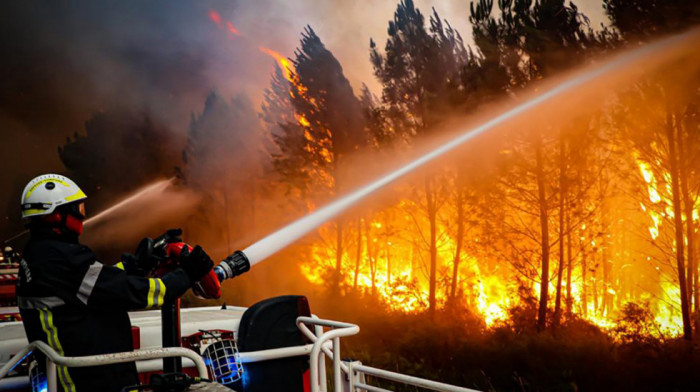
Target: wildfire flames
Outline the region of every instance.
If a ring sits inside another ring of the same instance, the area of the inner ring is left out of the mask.
[[[429,260],[424,233],[429,232],[427,219],[416,212],[414,200],[406,198],[374,215],[344,221],[342,233],[343,250],[338,261],[336,225],[330,222],[319,230],[319,239],[309,246],[310,261],[300,265],[301,271],[310,283],[321,285],[339,279],[341,289],[373,295],[395,312],[415,313],[427,310],[429,302]],[[563,318],[579,317],[606,329],[614,329],[622,308],[629,302],[646,304],[653,315],[659,336],[678,336],[684,331],[680,311],[680,292],[671,268],[659,267],[650,256],[646,257],[646,267],[633,267],[625,261],[630,258],[629,252],[612,247],[603,251],[599,232],[582,223],[575,236],[583,245],[570,271],[571,278],[561,281],[562,305],[572,312]],[[450,223],[450,215],[438,219],[436,307],[442,307],[453,301],[463,304],[481,317],[488,328],[507,322],[514,309],[524,305],[528,298],[539,298],[540,284],[534,278],[525,284],[507,263],[491,260],[480,253],[479,235],[464,236],[460,253],[456,252],[458,242]],[[638,204],[641,211],[636,218],[648,231],[647,244],[662,240],[668,220],[675,218],[671,200],[671,180],[668,172],[659,172],[660,162],[646,162],[633,152],[632,157],[645,188],[645,199]],[[307,90],[295,73],[294,64],[281,53],[260,45],[258,50],[276,60],[289,86],[290,97],[304,99],[315,108],[319,106],[306,95]],[[332,162],[332,154],[312,137],[311,122],[303,114],[295,113],[296,121],[304,131],[307,147]],[[216,11],[209,11],[209,18],[231,37],[242,35],[230,21],[224,21]],[[560,262],[555,255],[550,267],[549,304],[551,308],[557,290],[556,269]],[[637,273],[644,275],[645,290],[638,290],[639,281],[629,282],[622,278],[622,271],[628,268],[642,268]],[[682,217],[697,222],[700,205],[696,205],[692,217]],[[602,265],[608,263],[612,266],[610,272],[604,272]],[[307,201],[309,209],[315,207]]]
[[[360,218],[353,223],[346,223],[343,233],[344,251],[342,257],[342,287],[374,295],[393,310],[408,313],[417,313],[427,309],[429,296],[428,263],[421,232],[428,232],[428,224],[410,213],[402,214],[412,202],[408,198],[386,209],[395,213],[379,213],[370,222]],[[648,304],[657,327],[656,333],[665,336],[679,336],[682,332],[679,289],[671,273],[661,274],[662,268],[655,266],[659,279],[655,289],[637,291],[635,295],[618,293],[623,282],[618,278],[611,284],[603,282],[600,275],[589,266],[588,277],[584,283],[582,267],[575,268],[571,283],[572,310],[575,315],[608,330],[614,329],[622,307],[628,301]],[[508,320],[511,309],[522,304],[523,293],[518,291],[513,272],[504,267],[496,268],[481,260],[478,254],[463,251],[459,261],[455,297],[483,318],[486,327],[492,327]],[[641,211],[647,218],[649,241],[658,240],[664,228],[665,220],[674,217],[669,198],[668,175],[655,175],[650,164],[637,159],[637,167],[646,187],[648,201],[641,203]],[[311,283],[322,285],[331,281],[336,262],[335,225],[329,224],[321,228],[319,239],[310,246],[311,261],[300,266],[302,272]],[[437,248],[438,272],[444,279],[438,282],[437,306],[444,306],[450,299],[451,276],[455,258],[456,239],[449,235],[450,230],[444,223],[437,228],[439,235]],[[530,296],[537,297],[540,285],[534,282],[528,288]],[[467,238],[474,246],[464,246],[468,249],[478,249],[479,237]],[[554,298],[556,287],[553,279],[549,285],[550,298]],[[606,296],[611,298],[609,307],[605,309],[602,303]],[[595,249],[598,245],[594,237],[589,244]],[[562,282],[562,293],[567,291],[566,282]],[[696,221],[698,217],[696,208],[692,218]],[[582,225],[581,232],[585,232],[586,226]],[[631,266],[622,265],[621,270]]]

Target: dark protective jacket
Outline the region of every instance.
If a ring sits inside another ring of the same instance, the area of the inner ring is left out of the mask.
[[[133,349],[130,320],[127,311],[131,310],[155,308],[167,301],[181,296],[191,285],[188,277],[181,268],[158,279],[131,275],[122,269],[102,264],[88,247],[79,243],[76,237],[62,236],[54,234],[33,232],[21,259],[17,291],[18,303],[28,341],[42,340],[63,356],[80,356],[129,351]],[[138,384],[138,376],[134,362],[95,367],[73,368],[57,367],[59,389],[68,392],[102,392],[119,391],[126,386]]]

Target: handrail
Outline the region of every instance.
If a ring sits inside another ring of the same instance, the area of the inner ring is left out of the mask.
[[[348,391],[353,392],[360,390],[371,392],[392,392],[386,389],[366,384],[363,377],[361,382],[355,380],[356,374],[364,374],[388,380],[435,391],[450,392],[481,392],[476,390],[447,384],[366,366],[358,362],[341,362],[339,341],[341,337],[350,336],[359,333],[359,326],[349,323],[320,319],[316,317],[297,317],[297,326],[306,337],[314,343],[310,355],[310,366],[311,392],[325,391],[326,386],[324,382],[319,383],[319,358],[321,351],[333,360],[334,392],[340,392],[344,390],[340,375],[344,372],[347,376]],[[332,330],[318,334],[314,334],[307,325],[314,325],[317,331],[323,327],[333,328]],[[333,345],[327,345],[331,339]]]
[[[296,323],[298,327],[310,340],[314,342],[310,357],[310,368],[311,392],[319,392],[321,388],[319,384],[318,373],[319,375],[319,358],[325,343],[332,339],[333,341],[333,353],[330,355],[333,360],[334,378],[334,391],[338,392],[342,390],[341,375],[341,368],[347,368],[347,366],[341,363],[340,356],[339,338],[354,335],[359,333],[360,327],[354,324],[301,316],[297,318]],[[325,327],[333,328],[331,331],[325,332],[318,336],[314,334],[308,329],[307,325],[311,325]],[[325,391],[325,385],[323,387]]]
[[[391,392],[388,390],[361,383],[354,383],[352,375],[356,372],[362,373],[391,381],[398,382],[435,391],[452,392],[481,392],[476,390],[447,384],[415,377],[358,364],[352,363],[348,363],[351,373],[350,380],[350,390],[354,392],[355,388],[372,392]]]
[[[190,349],[179,347],[156,348],[150,349],[143,349],[127,352],[94,355],[90,356],[69,357],[61,356],[47,344],[41,341],[33,341],[12,357],[0,370],[0,379],[4,378],[25,356],[35,349],[37,349],[44,353],[47,359],[47,378],[49,382],[49,391],[55,391],[55,365],[70,367],[79,367],[96,366],[153,359],[172,357],[184,357],[193,361],[201,378],[208,378],[207,368],[202,357]],[[51,389],[53,383],[54,389]]]

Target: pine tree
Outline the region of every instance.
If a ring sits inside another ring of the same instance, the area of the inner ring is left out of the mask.
[[[456,102],[460,102],[461,71],[467,60],[468,54],[459,35],[448,23],[444,24],[435,11],[430,19],[430,29],[426,29],[424,17],[411,0],[403,0],[398,4],[393,20],[389,21],[388,35],[383,55],[378,49],[374,41],[370,42],[370,56],[376,76],[383,86],[382,99],[385,109],[385,118],[395,135],[410,141],[412,137],[429,133],[454,107]],[[429,310],[433,313],[437,305],[437,215],[446,198],[438,191],[439,185],[432,175],[425,175],[422,195],[418,196],[416,202],[426,214],[429,224]]]
[[[306,192],[325,198],[340,195],[345,189],[343,180],[347,175],[346,157],[366,143],[366,136],[363,112],[359,101],[354,95],[352,88],[335,56],[327,49],[311,27],[307,26],[304,31],[293,61],[294,67],[289,97],[294,113],[294,121],[287,120],[281,127],[281,134],[275,136],[275,142],[280,152],[273,156],[276,169],[284,180],[296,184]],[[336,253],[334,286],[338,288],[342,274],[343,240],[343,217],[336,219]]]

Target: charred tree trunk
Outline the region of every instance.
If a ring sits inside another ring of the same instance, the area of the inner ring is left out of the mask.
[[[355,265],[354,274],[353,284],[353,288],[356,289],[358,284],[359,271],[362,253],[362,219],[358,217],[357,224],[357,244]]]
[[[569,209],[567,209],[566,220],[565,226],[566,224],[567,267],[567,274],[566,303],[566,315],[567,319],[570,319],[573,311],[572,308],[573,303],[571,282],[572,284],[572,252],[571,235],[570,214]]]
[[[592,271],[592,278],[593,284],[592,289],[593,299],[592,297],[593,303],[593,315],[598,317],[599,313],[599,306],[598,283],[598,270],[597,265]],[[594,261],[594,265],[595,267],[595,263]]]
[[[371,245],[372,240],[371,239],[370,223],[366,219],[365,221],[366,244],[367,252],[368,264],[370,268],[371,288],[371,292],[373,296],[376,292],[376,268],[375,261],[373,255],[373,248]]]
[[[587,268],[586,255],[584,249],[581,249],[581,261],[582,279],[581,286],[582,294],[581,292],[582,310],[582,315],[587,318],[588,308],[587,272]]]
[[[548,217],[547,203],[545,189],[545,184],[543,162],[541,140],[538,139],[535,146],[536,160],[536,173],[538,192],[538,197],[541,237],[541,251],[542,255],[541,266],[541,273],[540,294],[537,321],[537,326],[538,330],[544,330],[546,326],[547,309],[548,301],[549,267],[549,259],[550,255]]]
[[[342,266],[343,244],[343,222],[341,218],[338,218],[336,221],[337,230],[336,231],[336,251],[335,274],[335,290],[339,292],[342,279]]]
[[[611,246],[609,233],[612,226],[612,221],[609,203],[607,203],[606,199],[603,199],[601,211],[603,215],[599,218],[603,225],[602,230],[603,235],[601,239],[602,254],[603,280],[601,287],[602,292],[600,297],[601,301],[600,311],[599,315],[604,316],[609,315],[612,310],[612,275]],[[604,186],[603,184],[604,178],[600,175],[601,190]]]
[[[680,182],[684,209],[685,219],[685,235],[687,242],[687,281],[689,308],[689,312],[698,309],[698,294],[695,286],[697,270],[695,264],[694,245],[694,232],[693,217],[694,201],[691,196],[689,182],[688,163],[690,160],[687,155],[688,151],[686,152],[683,128],[680,122],[677,123],[678,131],[678,137],[679,168]]]
[[[429,285],[429,311],[432,316],[436,309],[437,261],[437,246],[436,242],[437,238],[437,217],[436,196],[434,193],[432,180],[426,176],[425,181],[426,204],[429,221],[430,231],[430,262]]]
[[[559,205],[559,259],[557,275],[556,291],[554,317],[553,323],[555,326],[559,325],[561,316],[561,298],[563,271],[565,262],[564,243],[564,239],[565,233],[564,229],[565,221],[564,217],[566,213],[565,208],[566,189],[565,176],[565,170],[566,172],[564,155],[565,149],[563,135],[560,135],[559,152],[560,152],[559,161],[559,186],[560,190]]]
[[[457,283],[459,275],[459,265],[461,257],[461,252],[463,244],[464,226],[464,190],[460,187],[457,198],[457,232],[455,256],[454,255],[452,278],[450,292],[450,298],[455,298],[456,295]]]
[[[390,284],[391,282],[391,249],[390,245],[387,244],[387,284]]]
[[[673,116],[670,108],[670,104],[668,104],[666,116],[666,130],[668,145],[668,158],[670,165],[670,170],[674,216],[674,222],[676,249],[676,257],[680,294],[683,325],[684,339],[688,340],[692,340],[692,330],[690,322],[690,318],[688,302],[688,295],[684,254],[684,237],[680,196],[679,171],[678,158],[676,148],[676,142],[675,127],[673,121]]]

